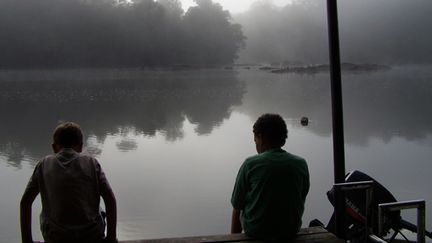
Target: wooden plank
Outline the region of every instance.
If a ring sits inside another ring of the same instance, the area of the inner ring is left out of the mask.
[[[308,228],[304,228],[300,229],[300,232],[299,230],[298,235],[308,234],[325,233],[330,233],[327,230],[322,227],[310,227]]]
[[[142,240],[120,241],[123,243],[210,243],[237,242],[258,243],[262,243],[262,241],[255,240],[249,237],[244,234],[230,234],[226,235],[197,236],[190,237],[170,238],[158,239]],[[321,227],[312,227],[308,228],[305,228],[300,231],[297,238],[290,242],[297,243],[342,243],[345,241],[338,239],[338,238]]]

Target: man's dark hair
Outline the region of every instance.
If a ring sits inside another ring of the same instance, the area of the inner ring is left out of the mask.
[[[253,126],[253,130],[254,134],[259,134],[265,138],[272,145],[282,147],[285,143],[287,136],[288,130],[285,122],[281,116],[277,114],[262,114],[257,120]]]
[[[54,143],[59,145],[65,148],[69,148],[75,145],[79,145],[79,144],[83,143],[83,134],[81,129],[79,125],[73,122],[62,122],[56,127],[54,131],[53,138]]]

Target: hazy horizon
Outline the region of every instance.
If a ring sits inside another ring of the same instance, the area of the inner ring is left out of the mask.
[[[403,64],[419,64],[432,62],[432,33],[429,29],[429,25],[432,21],[432,1],[412,0],[383,0],[379,1],[371,0],[346,0],[338,2],[341,55],[342,62],[366,63],[375,63],[392,65]],[[241,50],[238,62],[242,63],[271,62],[290,62],[307,64],[328,63],[327,7],[325,1],[303,0],[295,2],[284,7],[279,7],[265,1],[255,5],[249,10],[243,13],[233,15],[234,21],[240,24],[246,39],[245,49]]]
[[[236,1],[230,0],[214,0],[214,2],[219,3],[224,9],[229,11],[231,14],[235,14],[242,13],[246,11],[248,11],[251,6],[252,5],[257,2],[271,2],[280,7],[284,6],[292,2],[292,0],[234,0]],[[191,7],[196,6],[195,0],[179,0],[182,4],[183,9],[185,12]]]
[[[137,0],[132,4],[116,4],[111,0],[72,0],[68,1],[52,0],[37,1],[27,0],[0,0],[0,29],[4,30],[0,43],[0,47],[3,51],[0,57],[0,68],[99,67],[137,67],[185,65],[197,66],[204,65],[231,65],[235,63],[284,63],[315,64],[328,63],[328,40],[326,3],[313,0],[298,0],[284,6],[283,1],[250,1],[248,5],[243,1],[236,2],[203,0],[196,0],[197,6],[191,7],[185,13],[180,0]],[[432,32],[428,31],[432,18],[432,1],[413,0],[409,2],[405,0],[365,0],[360,2],[355,0],[339,1],[339,17],[341,56],[342,62],[387,64],[387,65],[432,63]],[[249,7],[247,11],[240,13],[231,13],[225,9],[232,10]]]

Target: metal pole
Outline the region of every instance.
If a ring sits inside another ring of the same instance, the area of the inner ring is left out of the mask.
[[[334,184],[345,182],[345,167],[344,144],[343,119],[342,91],[341,80],[340,54],[339,43],[338,17],[337,8],[337,0],[327,0],[328,33],[329,39],[331,87],[332,105],[333,140],[334,162]],[[345,205],[345,201],[343,193],[336,193],[335,196],[336,235],[341,238],[344,238],[345,228],[345,216],[344,211]]]
[[[425,201],[422,201],[417,209],[417,225],[418,229],[417,236],[417,241],[418,243],[422,243],[426,242],[425,239],[425,228],[426,220],[425,216],[426,212],[425,205]]]

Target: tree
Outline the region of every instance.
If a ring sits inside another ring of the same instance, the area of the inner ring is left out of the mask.
[[[236,24],[231,23],[232,19],[230,13],[222,8],[220,4],[214,3],[210,0],[195,0],[197,6],[189,8],[184,17],[184,27],[186,32],[189,45],[188,51],[190,54],[193,62],[198,63],[214,64],[231,63],[236,59],[238,50],[243,47],[245,38],[241,30],[241,26]]]
[[[52,67],[113,67],[136,66],[167,65],[180,63],[209,64],[219,64],[232,63],[244,42],[244,38],[240,25],[232,24],[230,14],[219,5],[209,0],[197,0],[198,6],[184,14],[179,0],[137,0],[126,3],[122,1],[100,0],[0,0],[0,29],[2,30],[0,64],[2,68],[14,67],[25,68]]]

